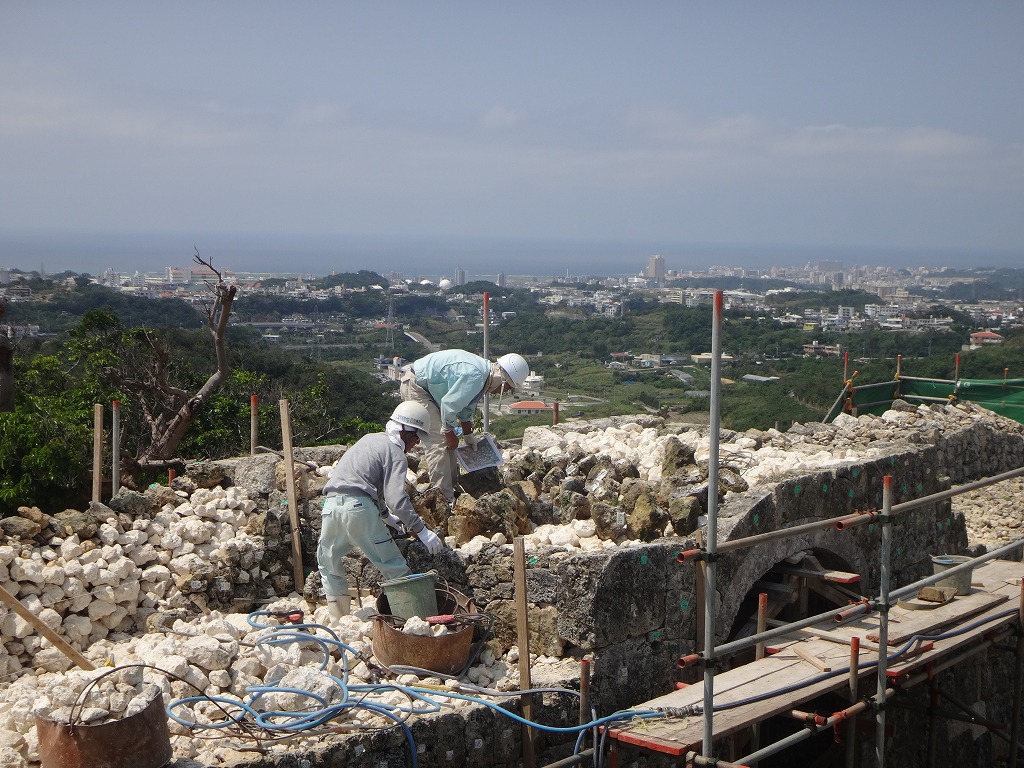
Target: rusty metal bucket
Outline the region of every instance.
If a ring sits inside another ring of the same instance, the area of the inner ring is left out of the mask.
[[[416,667],[433,671],[441,674],[452,675],[461,672],[469,659],[475,628],[473,623],[468,623],[442,636],[421,636],[405,634],[399,628],[402,622],[392,615],[386,594],[382,594],[377,598],[376,605],[378,615],[374,617],[372,644],[374,657],[385,666],[399,665]],[[462,613],[472,615],[478,615],[478,609],[469,598],[450,588],[437,588],[436,593],[439,614]]]
[[[36,715],[36,726],[39,742],[41,768],[160,768],[172,760],[172,753],[166,712],[162,697],[157,695],[142,712],[122,719],[93,725],[58,723]]]

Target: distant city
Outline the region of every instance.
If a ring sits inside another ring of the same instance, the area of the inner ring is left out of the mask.
[[[454,304],[479,302],[479,280],[486,280],[500,287],[529,288],[551,312],[582,310],[589,316],[619,317],[629,296],[641,292],[655,301],[693,306],[711,303],[715,291],[709,287],[682,287],[672,282],[695,277],[711,283],[717,278],[729,278],[734,288],[724,291],[725,308],[770,315],[778,322],[808,330],[861,331],[875,328],[892,331],[949,331],[953,322],[949,308],[968,315],[990,335],[972,336],[971,345],[999,343],[1004,339],[993,331],[1021,327],[1024,316],[1024,297],[1017,296],[998,301],[951,301],[938,294],[955,283],[970,283],[984,276],[976,268],[924,267],[905,268],[888,265],[845,265],[839,260],[823,260],[798,266],[758,268],[719,265],[700,270],[670,269],[663,254],[650,254],[634,273],[623,276],[559,275],[545,278],[525,275],[474,275],[459,265],[448,275],[435,280],[393,271],[381,275],[380,284],[324,284],[315,276],[281,272],[241,272],[223,267],[218,270],[225,281],[239,285],[241,293],[279,296],[310,302],[312,316],[318,301],[365,291],[441,295]],[[191,303],[205,303],[209,298],[208,284],[218,276],[207,266],[195,263],[185,266],[168,266],[157,272],[121,272],[110,267],[87,279],[114,290],[148,298],[176,297]],[[797,286],[826,291],[852,289],[871,293],[879,299],[862,307],[845,306],[805,309],[799,314],[776,310],[778,296],[800,290]],[[29,271],[0,265],[0,296],[14,302],[32,300]],[[317,321],[304,315],[284,319],[280,323],[294,331],[317,332],[316,325],[336,322],[330,317]],[[8,335],[35,335],[39,328],[8,328]],[[809,354],[838,354],[838,348],[823,347],[810,350]],[[371,326],[392,323],[391,317],[363,320]],[[63,272],[70,285],[83,279],[82,274]],[[478,283],[476,289],[463,290],[472,283]]]
[[[1024,252],[999,252],[961,249],[918,251],[880,248],[842,249],[829,247],[539,241],[527,239],[412,238],[339,236],[332,238],[303,235],[205,234],[130,234],[13,232],[5,229],[0,232],[0,265],[31,272],[54,274],[69,271],[97,276],[111,270],[127,277],[160,274],[170,267],[188,268],[196,249],[217,267],[238,274],[311,278],[366,269],[385,275],[395,272],[410,280],[456,280],[458,269],[464,272],[467,281],[484,280],[496,282],[502,273],[515,282],[528,283],[556,279],[585,282],[595,279],[635,277],[645,271],[650,255],[662,255],[666,276],[707,273],[713,264],[723,269],[743,268],[759,275],[829,262],[872,266],[912,267],[1015,267],[1024,264]]]

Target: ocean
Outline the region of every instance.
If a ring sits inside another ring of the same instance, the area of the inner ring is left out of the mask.
[[[841,261],[846,268],[854,265],[1002,267],[1024,267],[1024,252],[1000,252],[965,249],[902,249],[735,244],[545,240],[524,238],[395,237],[384,235],[337,235],[225,233],[115,233],[0,230],[0,267],[53,274],[68,271],[98,275],[109,268],[124,274],[162,272],[169,266],[190,266],[196,249],[217,268],[234,271],[291,275],[322,276],[337,272],[374,271],[385,276],[395,271],[407,279],[453,278],[457,269],[464,269],[468,280],[496,278],[498,274],[564,278],[627,276],[641,274],[650,255],[662,254],[667,270],[704,270],[713,265],[767,270],[772,266],[797,267],[821,261]]]

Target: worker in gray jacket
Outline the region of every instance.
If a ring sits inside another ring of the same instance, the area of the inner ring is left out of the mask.
[[[439,553],[444,545],[440,538],[426,526],[415,510],[405,487],[408,464],[406,453],[419,442],[429,425],[429,414],[424,406],[411,402],[403,402],[397,406],[386,426],[385,432],[365,435],[347,450],[331,471],[324,489],[325,497],[317,557],[328,606],[333,617],[339,618],[351,610],[343,559],[353,548],[358,547],[369,561],[389,580],[408,575],[411,571],[388,530],[388,526],[400,531],[404,528],[415,534],[431,554]]]

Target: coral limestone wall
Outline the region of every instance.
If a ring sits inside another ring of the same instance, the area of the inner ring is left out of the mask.
[[[511,538],[524,536],[533,666],[539,678],[572,685],[580,657],[594,660],[594,703],[605,713],[664,694],[678,678],[674,660],[697,647],[700,600],[695,566],[676,562],[678,551],[696,546],[706,530],[709,494],[717,497],[721,543],[880,506],[883,476],[892,476],[896,504],[1024,465],[1024,429],[969,404],[916,408],[899,403],[882,417],[841,417],[833,424],[797,425],[787,432],[722,433],[720,487],[709,490],[707,431],[646,416],[529,429],[520,447],[508,447],[501,470],[466,479],[456,508],[448,514],[427,489],[423,477],[412,478],[422,516],[447,535],[448,549],[432,559],[414,539],[399,542],[414,570],[432,569],[494,618],[494,637],[467,672],[477,684],[511,691],[518,683]],[[108,503],[49,516],[32,507],[0,522],[0,584],[98,665],[140,663],[163,666],[208,696],[244,697],[245,686],[280,681],[317,657],[260,646],[261,631],[244,618],[251,609],[300,607],[305,616],[327,620],[317,601],[318,575],[310,572],[305,596],[292,593],[284,467],[275,457],[258,456],[195,466],[172,487],[122,492]],[[0,607],[0,764],[19,766],[39,759],[31,718],[39,700],[56,712],[84,678],[21,617]],[[840,532],[833,529],[763,543],[719,560],[716,636],[724,641],[743,618],[747,596],[777,564],[809,555],[830,568],[861,574],[858,590],[869,595],[877,583],[879,540],[877,526]],[[894,529],[893,584],[907,583],[930,571],[930,554],[965,551],[971,544],[963,515],[947,500],[901,515]],[[417,743],[437,759],[420,764],[498,765],[481,759],[512,730],[500,716],[462,704],[458,722],[436,717],[433,730],[417,730]],[[372,608],[345,621],[345,642],[357,653],[343,672],[366,684],[383,674],[372,658]],[[306,564],[313,564],[324,472],[300,472],[299,501]],[[212,747],[185,727],[176,727],[175,754],[215,765],[245,762],[224,743]],[[385,738],[385,748],[401,752],[407,745],[392,735],[353,737],[334,747],[352,765],[374,765],[367,747]],[[185,695],[185,686],[170,680],[126,680],[118,698],[128,708],[146,685],[156,685],[167,701]],[[353,583],[374,593],[380,576],[355,554],[349,564]],[[299,450],[298,457],[327,469],[344,448]],[[513,738],[503,754],[514,764],[519,746]],[[216,715],[197,705],[188,714],[200,719]]]

